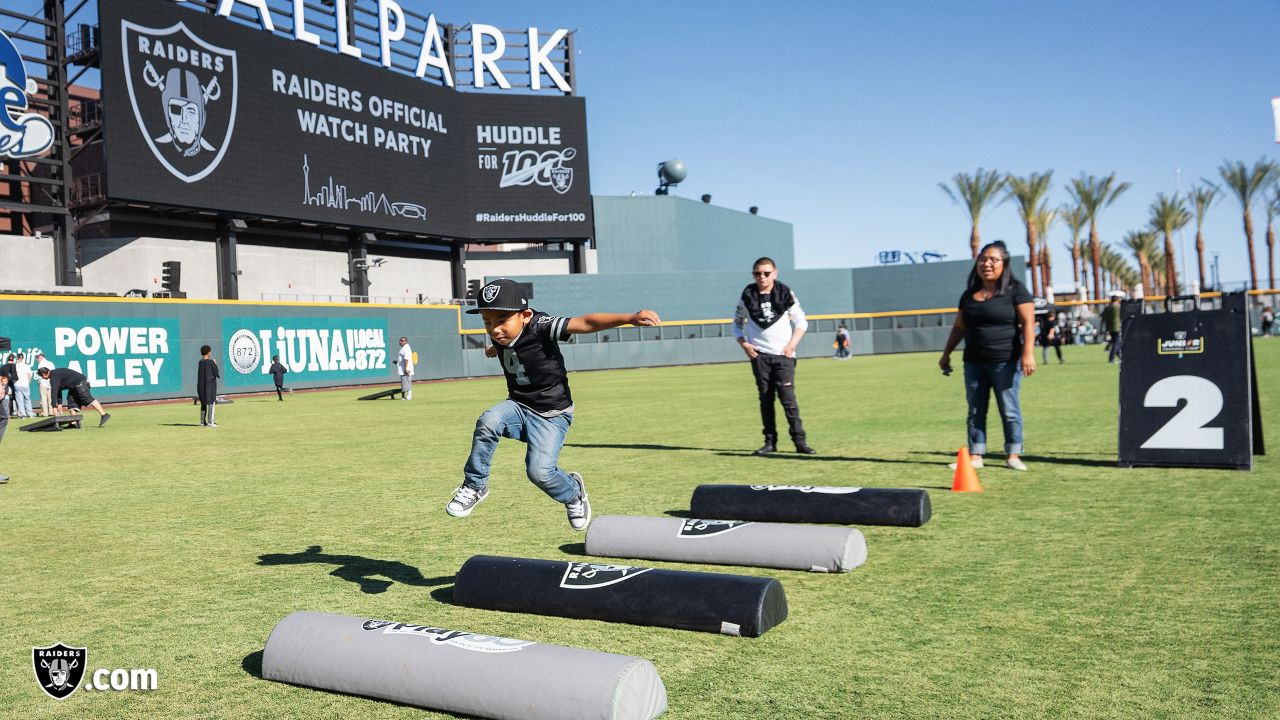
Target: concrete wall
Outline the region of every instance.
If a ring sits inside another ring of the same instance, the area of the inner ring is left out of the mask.
[[[606,274],[730,270],[749,269],[755,258],[771,256],[782,270],[794,268],[793,230],[791,224],[674,196],[617,197],[595,196],[593,200],[596,226],[596,246],[599,252],[599,273]]]
[[[450,265],[448,261],[423,258],[389,257],[383,265],[369,268],[370,287],[369,296],[380,299],[386,297],[392,302],[416,302],[419,293],[427,299],[444,300],[453,297]],[[370,253],[369,257],[374,260],[381,256]]]
[[[50,237],[35,238],[30,236],[12,235],[0,235],[0,290],[25,290],[44,291],[55,290],[54,240]]]
[[[217,298],[216,256],[214,243],[206,242],[145,237],[141,238],[115,238],[89,239],[81,241],[82,290],[122,294],[132,289],[142,289],[151,292],[162,290],[161,281],[162,264],[166,261],[182,262],[180,289],[193,298]]]
[[[467,280],[503,277],[513,277],[518,275],[567,276],[570,271],[570,260],[566,258],[534,259],[505,259],[501,257],[503,253],[476,253],[468,255],[465,265]]]
[[[968,275],[973,267],[973,260],[961,260],[909,265],[878,266],[852,269],[854,296],[853,308],[858,312],[890,312],[914,309],[945,308],[955,307],[964,289]],[[1012,256],[1011,263],[1015,277],[1022,278],[1025,274],[1025,261],[1021,256]]]

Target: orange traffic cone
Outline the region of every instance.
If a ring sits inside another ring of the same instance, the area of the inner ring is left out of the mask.
[[[982,492],[983,490],[972,464],[971,458],[967,447],[963,447],[958,450],[956,468],[953,478],[952,492]]]

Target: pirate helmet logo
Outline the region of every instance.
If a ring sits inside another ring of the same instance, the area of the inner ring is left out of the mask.
[[[37,682],[43,691],[56,700],[65,699],[75,692],[84,676],[87,659],[87,648],[74,648],[59,643],[49,647],[32,647],[33,668]]]
[[[499,285],[495,284],[491,284],[484,287],[482,291],[482,296],[484,303],[492,302],[496,297],[501,289]]]
[[[125,79],[138,127],[155,157],[171,174],[187,183],[197,182],[215,170],[225,155],[233,134],[236,116],[238,87],[237,55],[235,51],[216,46],[198,37],[182,22],[163,29],[149,28],[121,20]]]

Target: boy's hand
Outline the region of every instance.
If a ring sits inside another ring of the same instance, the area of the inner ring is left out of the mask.
[[[629,321],[630,324],[638,326],[655,326],[660,325],[661,321],[656,312],[648,309],[644,309],[637,312],[633,315]]]
[[[497,356],[498,352],[496,347],[492,344],[488,344],[485,348],[485,355],[489,358],[493,358]]]

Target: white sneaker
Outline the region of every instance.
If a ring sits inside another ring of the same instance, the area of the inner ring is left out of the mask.
[[[579,499],[565,503],[569,523],[574,530],[581,531],[585,529],[590,522],[592,515],[585,484],[579,473],[572,472],[568,475],[577,483],[579,490]]]
[[[971,458],[971,467],[974,469],[980,469],[984,468],[984,463],[983,459],[979,457],[980,458]],[[954,470],[957,468],[957,463],[952,462],[948,466],[949,469]]]
[[[488,492],[487,488],[480,491],[463,484],[456,490],[452,499],[446,506],[446,512],[452,517],[465,517],[471,514],[477,504],[487,498]]]
[[[1011,458],[1006,460],[1006,466],[1010,469],[1018,471],[1027,471],[1028,467],[1023,463],[1021,459],[1015,459]]]
[[[215,423],[209,423],[207,427],[214,428],[220,427]]]

